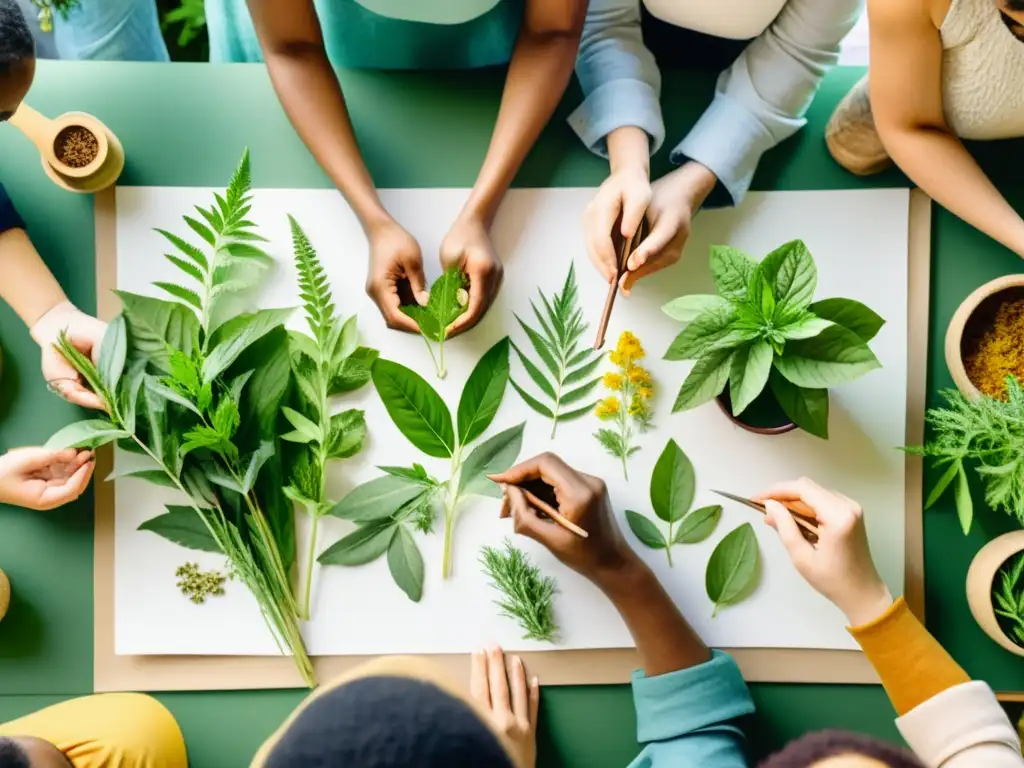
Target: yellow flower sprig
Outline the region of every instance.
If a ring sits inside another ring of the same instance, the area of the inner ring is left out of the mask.
[[[628,481],[628,458],[641,449],[633,441],[636,433],[646,431],[652,424],[651,402],[655,392],[653,381],[648,370],[637,363],[646,356],[643,347],[635,335],[629,331],[624,331],[619,338],[615,349],[608,357],[617,369],[603,374],[602,385],[612,393],[596,403],[595,414],[603,421],[612,422],[613,426],[600,429],[594,435],[608,453],[620,459],[625,477]]]

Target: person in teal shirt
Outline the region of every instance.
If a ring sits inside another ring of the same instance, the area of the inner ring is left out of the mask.
[[[360,153],[341,89],[332,66],[401,70],[474,68],[508,64],[508,74],[491,142],[468,200],[440,245],[442,267],[460,266],[469,277],[468,309],[450,328],[450,334],[471,329],[490,307],[501,285],[503,268],[488,233],[503,197],[525,157],[550,118],[571,77],[587,5],[587,0],[319,0],[206,0],[212,61],[265,61],[278,97],[299,135],[358,216],[371,246],[366,288],[389,327],[416,333],[416,324],[400,311],[400,291],[407,282],[412,298],[423,305],[428,297],[419,243],[384,208]]]

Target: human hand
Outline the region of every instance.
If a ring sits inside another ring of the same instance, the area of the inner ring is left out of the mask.
[[[92,476],[95,464],[93,452],[71,448],[56,451],[38,447],[15,448],[0,457],[0,502],[38,510],[50,510],[77,499],[85,490]]]
[[[481,320],[497,296],[503,279],[503,266],[495,252],[486,227],[480,218],[463,214],[455,222],[440,245],[440,259],[443,268],[459,267],[466,273],[469,282],[467,310],[457,318],[448,329],[448,337],[470,330]]]
[[[636,281],[678,262],[691,231],[692,219],[714,187],[717,179],[710,170],[695,162],[689,162],[659,179],[651,187],[651,198],[647,207],[648,235],[627,258],[626,271],[621,280],[620,286],[624,295],[629,295]]]
[[[472,654],[470,692],[473,699],[489,712],[496,730],[507,738],[514,750],[517,768],[534,768],[536,761],[536,728],[539,703],[539,680],[533,676],[527,684],[524,663],[518,655],[509,658],[511,672],[507,671],[505,657],[500,647],[494,646],[489,649],[476,651]]]
[[[861,507],[853,500],[837,492],[826,490],[806,477],[795,481],[780,484],[752,498],[766,503],[766,523],[776,529],[798,572],[817,591],[834,603],[846,616],[851,626],[858,626],[869,622],[881,615],[893,602],[890,592],[878,573],[871,556]],[[818,526],[818,541],[814,546],[805,540],[791,514],[778,501],[800,500],[814,511]]]
[[[400,311],[402,302],[399,290],[402,281],[407,281],[416,302],[421,305],[426,305],[429,295],[424,274],[420,246],[414,238],[396,222],[392,220],[368,230],[370,257],[365,291],[377,306],[388,328],[417,334],[419,330],[414,320]]]
[[[101,397],[90,390],[79,373],[55,347],[61,332],[65,332],[70,343],[94,362],[98,362],[100,346],[106,329],[106,324],[82,312],[68,301],[63,301],[50,309],[31,327],[30,334],[42,349],[41,365],[44,378],[51,389],[68,401],[82,407],[102,410],[106,407]]]
[[[625,541],[614,518],[604,482],[593,476],[574,470],[555,454],[545,453],[511,468],[505,472],[489,477],[492,481],[501,484],[504,492],[500,516],[513,518],[515,532],[532,538],[544,545],[564,564],[595,582],[611,574],[617,573],[636,556]],[[564,528],[546,513],[547,503],[530,491],[519,487],[539,480],[553,488],[558,513],[587,532],[588,536],[584,538]]]
[[[620,236],[626,240],[631,239],[639,228],[652,198],[652,191],[646,162],[626,164],[613,171],[600,187],[597,193],[584,212],[583,225],[588,254],[592,263],[608,283],[612,282],[618,274],[618,254],[615,249],[613,233],[621,213]]]

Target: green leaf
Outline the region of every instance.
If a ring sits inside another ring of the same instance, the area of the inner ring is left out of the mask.
[[[331,419],[331,432],[327,447],[327,458],[338,459],[350,458],[359,452],[363,446],[367,433],[364,410],[350,409],[334,415]]]
[[[693,294],[677,298],[662,306],[663,313],[676,320],[688,324],[705,312],[711,310],[728,310],[731,306],[728,300],[714,294]]]
[[[523,365],[524,369],[540,390],[551,399],[556,399],[556,393],[554,388],[545,375],[515,344],[511,345]],[[549,419],[551,415],[549,410]]]
[[[818,335],[833,324],[829,321],[820,318],[808,311],[804,311],[791,322],[787,324],[780,329],[786,340],[794,341],[812,338]]]
[[[205,241],[208,245],[213,246],[215,243],[215,236],[208,227],[189,216],[183,216],[184,220],[189,227]]]
[[[706,311],[693,320],[674,340],[665,354],[664,359],[674,361],[696,359],[715,347],[730,331],[737,318],[734,309],[717,307]]]
[[[455,438],[451,415],[443,400],[423,378],[406,367],[384,359],[377,359],[372,368],[372,380],[392,420],[405,437],[418,449],[427,455],[436,458],[451,458],[455,445]]]
[[[509,382],[527,405],[533,410],[543,416],[549,418],[553,418],[554,414],[550,409],[528,393],[510,377]]]
[[[411,468],[392,466],[378,466],[379,469],[387,474],[408,479],[425,484],[434,484],[423,466],[415,462]]]
[[[589,403],[585,406],[565,413],[559,413],[558,422],[561,423],[575,420],[593,412],[597,404],[597,400]]]
[[[509,340],[506,336],[489,349],[481,358],[471,373],[462,391],[457,413],[459,445],[468,445],[483,433],[493,420],[502,400],[509,374]]]
[[[582,380],[594,373],[603,360],[603,354],[597,353],[594,358],[581,367],[568,373],[563,381],[563,385],[570,385]],[[599,377],[593,380],[598,381]]]
[[[862,341],[866,343],[875,337],[885,322],[879,315],[865,305],[855,300],[840,298],[823,299],[812,304],[807,308],[818,317],[844,327],[858,336]]]
[[[327,513],[333,516],[356,522],[364,522],[375,521],[389,518],[404,505],[420,495],[426,490],[423,482],[391,474],[388,474],[358,486],[350,492]]]
[[[958,478],[957,483],[954,487],[954,494],[956,507],[958,516],[964,535],[969,534],[973,519],[973,505],[966,470],[961,462],[958,471]]]
[[[130,478],[139,479],[157,485],[174,488],[178,487],[163,469],[155,468],[146,468],[144,469],[135,469],[120,471],[116,470],[107,475],[104,481],[109,482],[117,479]]]
[[[166,282],[154,282],[153,285],[162,289],[175,298],[193,307],[198,311],[202,311],[202,302],[199,296],[193,291],[175,284]]]
[[[144,383],[146,388],[155,395],[165,400],[182,406],[191,411],[197,415],[202,415],[195,404],[186,397],[157,379],[151,376],[147,376]]]
[[[287,393],[292,377],[289,354],[288,334],[282,327],[271,331],[246,349],[238,358],[227,373],[236,381],[241,372],[252,371],[252,376],[245,388],[246,396],[238,400],[243,418],[240,443],[252,447],[263,440],[272,439],[276,436],[281,404]]]
[[[260,470],[266,462],[275,453],[274,443],[271,441],[263,441],[258,449],[252,453],[246,466],[246,470],[243,477],[242,489],[242,493],[248,493],[254,488]]]
[[[482,495],[501,498],[500,488],[486,477],[508,470],[513,464],[521,451],[523,433],[525,426],[525,422],[505,430],[480,443],[462,463],[459,479],[459,494]]]
[[[123,313],[131,341],[132,353],[147,359],[155,367],[165,373],[169,372],[167,361],[172,350],[179,350],[188,357],[192,354],[194,344],[199,334],[199,321],[191,310],[177,303],[121,291],[117,291],[123,307]]]
[[[221,436],[228,440],[232,438],[237,430],[240,423],[240,416],[237,404],[227,396],[221,398],[213,417],[213,427]]]
[[[441,342],[444,328],[434,316],[426,307],[422,307],[418,305],[404,305],[400,307],[400,311],[412,319],[417,325],[422,335],[430,341],[437,342]]]
[[[358,316],[352,315],[341,324],[338,337],[331,349],[331,357],[332,367],[336,367],[351,356],[359,347]]]
[[[156,231],[165,237],[180,252],[201,268],[204,272],[208,270],[209,266],[206,256],[200,249],[174,234],[162,229],[156,229]]]
[[[419,602],[422,596],[424,577],[424,565],[422,557],[414,539],[405,526],[399,525],[389,545],[387,552],[388,566],[394,581],[413,602]]]
[[[778,302],[789,310],[806,308],[810,304],[817,285],[817,271],[812,257],[805,244],[798,239],[784,244],[764,258],[762,265],[763,274],[774,290],[774,295]]]
[[[769,375],[769,385],[773,395],[787,417],[799,427],[808,433],[823,439],[828,439],[829,409],[829,395],[827,389],[819,389],[799,387],[791,383],[775,369]]]
[[[191,263],[172,254],[164,254],[165,258],[182,271],[201,284],[204,280],[204,273],[197,267]]]
[[[715,614],[723,607],[737,603],[745,598],[755,584],[758,575],[759,555],[756,535],[751,523],[745,523],[727,534],[718,544],[712,553],[707,566],[705,578],[707,595],[715,607]]]
[[[618,458],[624,458],[628,456],[628,446],[624,443],[621,435],[617,432],[606,428],[601,428],[593,435],[609,454]]]
[[[127,353],[127,327],[123,315],[119,314],[108,326],[101,343],[99,354],[98,371],[101,380],[109,392],[115,392],[124,369]]]
[[[668,546],[661,532],[655,524],[646,517],[634,511],[626,510],[625,514],[629,527],[638,540],[646,546],[653,549],[664,549]]]
[[[116,440],[130,436],[130,434],[120,429],[107,419],[90,419],[69,424],[51,436],[44,446],[48,449],[55,450],[72,447],[92,450]]]
[[[301,442],[311,442],[322,443],[324,440],[324,436],[319,426],[301,414],[290,407],[285,406],[281,408],[285,417],[295,429],[300,434],[307,439]]]
[[[302,507],[309,516],[314,517],[319,517],[321,513],[321,508],[318,501],[311,498],[298,488],[294,486],[286,486],[281,490],[288,499]]]
[[[721,517],[722,511],[722,505],[711,505],[696,509],[684,517],[674,534],[672,544],[691,544],[700,542],[708,538],[715,530]]]
[[[710,269],[718,294],[723,298],[733,302],[741,302],[745,300],[747,294],[750,277],[757,266],[757,262],[738,249],[723,245],[712,245],[710,251]]]
[[[746,347],[738,349],[732,359],[730,373],[730,396],[733,414],[737,416],[764,390],[770,375],[774,353],[770,345],[761,339]]]
[[[325,565],[359,566],[375,560],[386,552],[398,527],[389,519],[370,523],[359,528],[324,551],[318,558],[318,562]]]
[[[697,360],[681,387],[672,409],[673,413],[692,409],[717,397],[724,389],[729,377],[731,359],[734,351],[726,349],[712,350]]]
[[[358,390],[371,380],[371,369],[374,362],[378,359],[379,355],[377,350],[359,346],[353,353],[343,360],[340,366],[335,369],[328,387],[328,395],[332,396]]]
[[[212,381],[231,366],[234,361],[252,344],[285,323],[293,310],[289,308],[282,309],[261,309],[254,313],[238,315],[227,321],[216,330],[211,338],[210,351],[203,364],[203,381]]]
[[[958,460],[951,463],[932,489],[924,505],[924,509],[930,509],[938,500],[951,483],[954,477],[958,477],[962,467],[962,461]]]
[[[692,464],[686,455],[674,440],[670,438],[655,464],[650,483],[650,500],[655,514],[663,521],[673,523],[683,518],[691,507],[695,491],[695,476]]]
[[[210,465],[204,468],[204,472],[207,479],[212,484],[239,494],[243,493],[241,485],[232,477],[218,467]]]
[[[145,379],[146,360],[142,359],[135,359],[129,366],[119,388],[121,397],[122,424],[127,431],[134,432],[136,427],[136,418],[139,394]]]
[[[801,387],[824,389],[855,379],[881,366],[874,354],[863,341],[852,332],[839,325],[832,325],[813,338],[789,343],[783,356],[774,361],[776,368],[791,382]]]
[[[555,359],[555,352],[544,338],[540,334],[527,324],[517,315],[515,315],[516,319],[530,341],[535,351],[552,375],[558,377],[560,372],[559,366]]]
[[[155,533],[183,547],[194,550],[219,553],[222,551],[197,511],[189,507],[183,506],[167,505],[167,512],[142,523],[138,529]]]
[[[437,320],[440,330],[440,334],[446,334],[447,328],[460,316],[466,311],[466,305],[459,301],[459,291],[468,288],[468,279],[464,272],[458,267],[452,267],[445,270],[441,276],[431,287],[427,307],[428,312]]]

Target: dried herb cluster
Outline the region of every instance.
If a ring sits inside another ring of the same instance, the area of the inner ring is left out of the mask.
[[[554,618],[553,601],[557,589],[553,579],[542,574],[539,568],[532,563],[526,554],[505,538],[503,550],[488,546],[482,547],[480,561],[493,586],[502,595],[496,602],[503,615],[517,622],[525,632],[523,638],[555,643],[557,639],[558,628]]]
[[[178,580],[176,586],[192,603],[203,604],[208,596],[221,596],[225,594],[224,585],[227,577],[218,571],[201,571],[197,563],[189,562],[176,569],[175,576]]]

